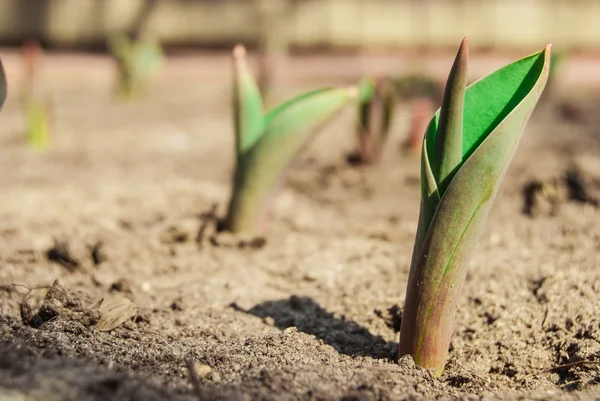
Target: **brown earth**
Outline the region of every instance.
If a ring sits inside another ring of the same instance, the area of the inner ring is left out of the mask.
[[[410,358],[394,359],[418,210],[419,192],[419,159],[399,151],[406,132],[409,119],[402,104],[384,161],[378,167],[362,168],[347,166],[345,156],[354,146],[351,110],[332,123],[294,164],[276,204],[266,245],[240,247],[224,233],[198,243],[197,234],[214,203],[222,215],[229,191],[233,147],[226,62],[219,76],[203,75],[202,65],[183,74],[174,60],[146,98],[131,104],[115,103],[110,90],[111,76],[108,61],[73,58],[77,64],[48,60],[48,81],[53,93],[55,121],[52,150],[40,154],[26,148],[16,85],[0,119],[0,400],[227,400],[554,399],[600,399],[600,212],[596,206],[600,197],[600,101],[587,98],[565,101],[565,93],[545,101],[534,114],[474,254],[458,312],[448,365],[441,379],[415,366]],[[18,59],[6,59],[10,81],[18,80]]]

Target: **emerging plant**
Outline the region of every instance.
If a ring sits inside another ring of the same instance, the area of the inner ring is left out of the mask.
[[[117,90],[119,95],[125,99],[129,99],[141,95],[147,88],[151,79],[155,76],[162,66],[164,59],[164,55],[159,42],[148,38],[132,39],[125,35],[120,35],[110,39],[109,44],[109,48],[116,62],[118,73]]]
[[[356,96],[356,89],[336,87],[318,89],[299,95],[264,114],[261,95],[247,64],[245,49],[239,45],[233,51],[234,79],[234,108],[236,151],[236,163],[233,182],[233,191],[224,225],[225,229],[234,232],[245,232],[255,234],[264,231],[270,201],[273,197],[276,185],[280,180],[286,167],[313,136],[316,131]]]
[[[45,92],[40,74],[40,61],[43,55],[43,52],[38,42],[34,41],[28,41],[23,45],[22,50],[23,70],[24,70],[22,87],[21,92],[21,99],[25,114],[27,141],[28,145],[32,148],[41,151],[46,150],[50,144],[50,128],[52,115],[51,106],[51,99],[48,93]]]
[[[508,65],[466,87],[468,54],[466,37],[462,42],[447,82],[442,106],[431,121],[424,139],[421,162],[421,208],[410,271],[400,335],[399,356],[410,354],[419,366],[436,369],[437,375],[441,375],[447,357],[458,301],[466,275],[471,252],[480,234],[503,177],[515,153],[524,129],[544,89],[549,73],[551,45],[536,53]]]
[[[361,163],[366,164],[373,164],[379,161],[384,146],[387,140],[393,117],[394,109],[394,99],[392,89],[387,78],[383,77],[372,78],[367,76],[359,85],[358,100],[358,112],[357,131],[359,142],[358,158]]]

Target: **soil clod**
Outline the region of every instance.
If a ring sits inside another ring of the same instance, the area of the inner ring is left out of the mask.
[[[53,262],[57,263],[64,267],[71,272],[76,271],[80,266],[80,261],[76,259],[72,256],[70,248],[68,242],[64,241],[55,240],[54,246],[47,251],[46,255],[49,260]]]

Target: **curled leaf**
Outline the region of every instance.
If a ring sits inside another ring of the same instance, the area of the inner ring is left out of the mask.
[[[464,120],[461,145],[461,158],[450,181],[446,185],[435,173],[446,150],[455,156],[456,144],[453,140],[436,152],[436,139],[448,129],[440,121],[440,110],[432,120],[425,136],[421,173],[422,191],[421,211],[410,272],[400,338],[399,355],[411,354],[418,365],[428,368],[435,368],[438,375],[442,374],[449,347],[458,301],[473,248],[482,230],[503,177],[515,153],[526,125],[548,80],[551,50],[550,45],[543,50],[503,67],[466,88],[464,95]]]
[[[264,120],[264,130],[260,138],[238,163],[237,169],[243,173],[237,174],[228,214],[226,225],[230,231],[260,231],[261,224],[264,223],[270,198],[277,183],[294,157],[308,142],[319,128],[356,96],[356,88],[339,88],[335,87],[315,90],[298,96],[268,112]]]

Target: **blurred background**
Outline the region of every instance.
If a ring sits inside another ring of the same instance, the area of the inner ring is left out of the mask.
[[[85,148],[80,139],[128,127],[132,133],[144,125],[150,133],[159,130],[171,138],[174,132],[183,132],[191,139],[201,126],[206,132],[231,130],[231,50],[237,42],[247,46],[250,63],[270,106],[293,94],[319,85],[354,84],[367,75],[391,76],[403,101],[411,102],[429,96],[430,106],[399,104],[406,115],[396,118],[400,125],[420,126],[410,119],[421,114],[428,118],[439,105],[441,91],[460,40],[467,35],[471,56],[469,75],[471,81],[553,42],[553,69],[547,92],[562,97],[575,93],[596,96],[600,93],[600,0],[57,0],[0,0],[0,51],[9,82],[9,97],[3,113],[4,124],[0,129],[0,142],[22,143],[24,130],[29,132],[29,144],[38,142],[45,149],[49,139],[31,139],[49,137],[58,146],[67,146],[69,137]],[[113,101],[115,93],[140,100],[132,108]],[[46,124],[52,132],[36,134]],[[190,140],[206,146],[205,137]],[[142,146],[133,134],[130,143]],[[95,147],[109,146],[107,140]],[[26,109],[26,120],[19,116]]]
[[[534,52],[549,42],[553,42],[555,53],[569,54],[569,61],[581,60],[565,67],[566,83],[587,86],[592,81],[599,81],[596,65],[589,59],[600,54],[600,0],[270,0],[0,0],[0,45],[7,46],[21,45],[25,40],[37,40],[45,49],[104,51],[110,38],[118,34],[153,37],[172,55],[178,51],[214,52],[229,51],[234,44],[239,42],[251,49],[262,49],[272,53],[298,56],[305,55],[354,56],[342,69],[321,64],[299,65],[293,76],[306,75],[316,79],[322,74],[351,78],[364,73],[388,72],[392,69],[409,68],[443,75],[449,61],[463,36],[468,36],[472,56],[485,55],[494,67],[509,59],[493,60],[494,56],[502,55],[513,58]],[[475,77],[490,70],[488,65],[479,67],[476,59],[472,68]],[[277,60],[271,60],[273,70],[281,70]],[[435,58],[441,55],[449,56],[440,61]],[[369,56],[367,60],[355,56]],[[207,73],[212,65],[205,65]]]
[[[596,52],[600,45],[600,1],[595,0],[304,0],[0,0],[0,40],[4,43],[17,43],[24,38],[36,36],[46,44],[65,48],[102,45],[109,35],[122,31],[144,30],[157,36],[166,45],[192,45],[200,47],[223,47],[239,41],[257,43],[261,35],[262,24],[272,18],[278,19],[274,27],[290,47],[300,49],[345,49],[388,48],[409,50],[455,48],[460,37],[468,34],[472,47],[484,50],[517,50],[535,48],[548,41],[574,51]]]

